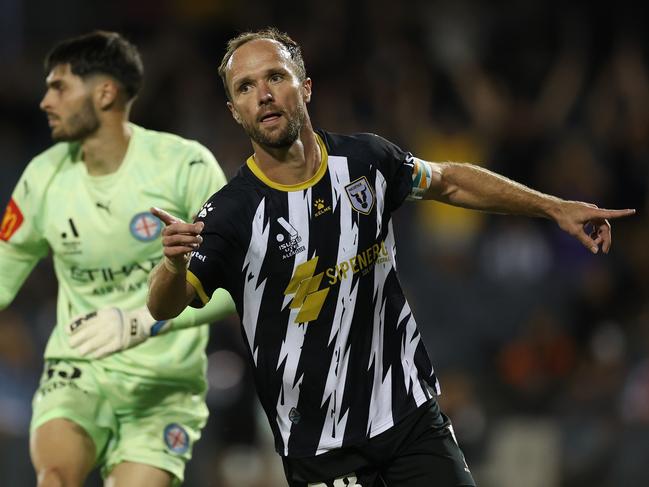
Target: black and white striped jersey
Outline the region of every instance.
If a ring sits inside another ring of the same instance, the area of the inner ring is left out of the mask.
[[[188,278],[200,299],[191,304],[200,307],[221,286],[231,293],[241,319],[243,336],[248,346],[258,393],[273,430],[278,453],[286,456],[301,457],[317,455],[336,448],[354,445],[384,432],[440,391],[428,356],[396,274],[396,249],[390,215],[408,195],[413,182],[410,155],[386,140],[371,134],[347,136],[317,131],[322,157],[321,167],[311,179],[299,185],[280,185],[267,179],[251,157],[234,178],[205,204],[197,218],[205,222],[202,245],[191,257]]]

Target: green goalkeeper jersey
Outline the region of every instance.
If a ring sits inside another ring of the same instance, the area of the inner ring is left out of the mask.
[[[85,163],[80,160],[79,145],[74,143],[58,143],[32,160],[23,173],[12,195],[0,227],[0,310],[10,303],[37,262],[51,250],[58,283],[57,320],[45,351],[45,358],[79,358],[78,353],[69,346],[65,326],[75,316],[102,308],[113,306],[128,310],[144,306],[148,289],[147,280],[149,273],[162,256],[160,237],[162,223],[149,212],[150,207],[157,206],[186,221],[192,220],[205,201],[227,182],[214,156],[200,144],[174,135],[147,130],[131,124],[132,134],[124,161],[115,173],[97,177],[88,175]],[[191,387],[202,387],[208,327],[200,326],[167,333],[129,350],[101,359],[106,369],[121,370],[133,375],[172,381],[181,380],[191,383]]]

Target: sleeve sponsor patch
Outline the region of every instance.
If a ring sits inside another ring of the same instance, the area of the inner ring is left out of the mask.
[[[0,227],[0,240],[7,241],[11,238],[14,233],[19,229],[23,222],[24,218],[18,206],[12,197],[6,208]]]

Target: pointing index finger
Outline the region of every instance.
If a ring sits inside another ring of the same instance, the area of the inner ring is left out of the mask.
[[[603,209],[599,209],[596,211],[598,218],[611,219],[618,218],[633,215],[637,212],[635,209],[623,209],[617,210]]]
[[[151,207],[150,211],[154,215],[160,219],[165,225],[169,225],[178,222],[182,221],[165,211],[159,208],[155,207]]]

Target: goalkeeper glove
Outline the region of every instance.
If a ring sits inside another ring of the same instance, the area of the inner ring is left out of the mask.
[[[171,325],[171,321],[156,321],[145,306],[132,311],[126,311],[113,307],[95,311],[78,317],[72,320],[66,327],[71,347],[77,350],[82,357],[95,359],[104,357],[113,353],[131,348],[141,343],[150,337],[168,330]]]

